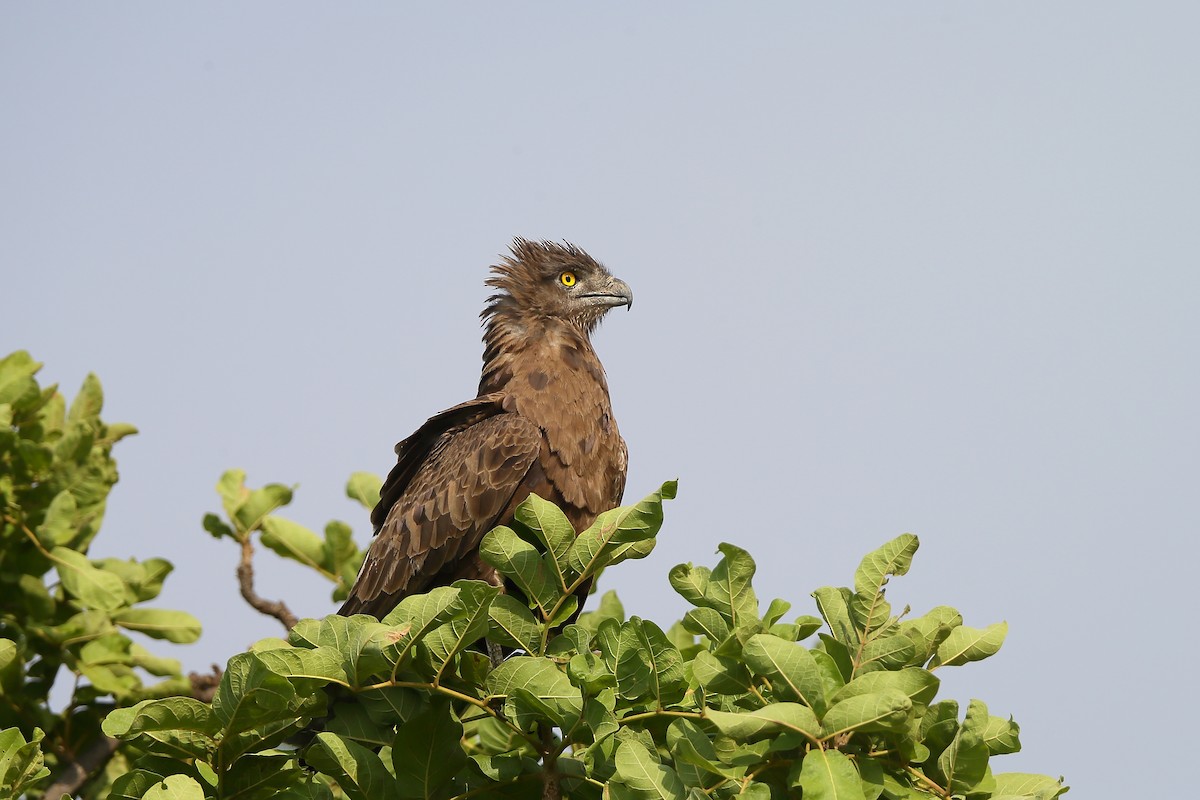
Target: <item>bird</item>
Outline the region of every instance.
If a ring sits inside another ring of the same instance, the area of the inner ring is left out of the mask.
[[[338,614],[384,617],[405,597],[468,578],[503,586],[500,576],[477,554],[482,539],[492,528],[510,523],[518,505],[533,492],[559,506],[578,533],[588,528],[600,513],[620,505],[626,482],[628,451],[614,417],[605,371],[590,337],[609,310],[634,303],[631,288],[580,248],[567,242],[532,241],[517,237],[485,282],[494,290],[480,315],[484,329],[483,366],[476,398],[437,413],[395,447],[397,461],[381,488],[380,499],[370,515],[375,533],[356,580]]]

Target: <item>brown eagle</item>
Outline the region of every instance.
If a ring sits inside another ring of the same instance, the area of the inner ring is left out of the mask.
[[[600,513],[620,504],[626,478],[627,450],[613,417],[605,372],[589,337],[609,309],[632,305],[632,290],[579,248],[567,243],[533,242],[518,238],[486,283],[496,289],[481,315],[485,325],[483,367],[477,398],[436,414],[394,448],[399,459],[382,487],[380,499],[371,516],[376,533],[352,591],[338,613],[384,616],[403,598],[462,578],[486,580],[499,585],[498,575],[476,554],[483,535],[496,526],[510,522],[516,506],[532,492],[559,505],[579,532],[591,524]]]

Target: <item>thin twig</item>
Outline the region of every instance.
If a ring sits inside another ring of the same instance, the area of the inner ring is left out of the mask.
[[[918,770],[910,766],[906,766],[905,770],[928,788],[941,797],[949,798],[951,795],[948,789],[942,787],[931,779]]]
[[[241,541],[242,549],[240,562],[236,572],[242,597],[257,611],[277,619],[289,631],[294,627],[298,620],[283,601],[269,601],[257,594],[254,588],[253,547],[249,533]]]

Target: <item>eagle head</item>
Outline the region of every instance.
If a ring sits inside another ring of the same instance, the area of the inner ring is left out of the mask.
[[[516,238],[511,247],[511,253],[493,268],[487,285],[498,290],[490,299],[481,316],[488,322],[501,316],[514,317],[532,316],[562,320],[589,334],[609,310],[619,306],[632,307],[633,293],[626,283],[611,275],[607,269],[581,249],[569,243],[537,242]]]

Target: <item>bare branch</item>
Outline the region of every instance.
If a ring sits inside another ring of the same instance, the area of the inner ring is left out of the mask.
[[[101,735],[72,760],[66,761],[54,782],[45,790],[44,797],[48,800],[59,800],[64,795],[72,797],[79,791],[89,778],[100,772],[121,744],[117,739]]]
[[[222,670],[215,662],[211,667],[211,673],[190,672],[188,676],[192,687],[192,697],[206,703],[211,703],[222,677]]]
[[[241,542],[242,548],[241,559],[236,573],[238,578],[241,595],[253,608],[266,615],[276,618],[289,632],[295,625],[298,619],[282,601],[270,601],[258,595],[254,590],[253,547],[248,533]]]

